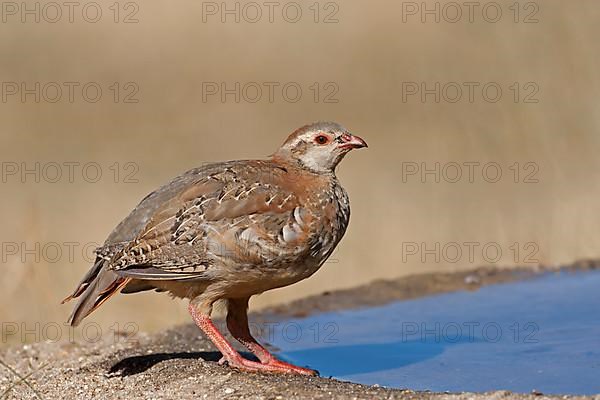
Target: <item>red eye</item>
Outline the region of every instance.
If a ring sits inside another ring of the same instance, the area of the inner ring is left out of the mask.
[[[329,138],[327,136],[323,135],[317,135],[315,138],[315,142],[320,145],[323,145],[328,143],[329,142]]]

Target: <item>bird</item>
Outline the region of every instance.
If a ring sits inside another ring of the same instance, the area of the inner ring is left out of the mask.
[[[317,371],[287,363],[275,357],[250,334],[247,315],[250,297],[272,289],[288,286],[311,276],[322,266],[341,240],[349,224],[350,210],[348,195],[336,176],[336,167],[351,150],[368,147],[365,141],[335,122],[317,122],[300,127],[291,133],[277,151],[265,159],[228,161],[208,164],[187,171],[146,196],[110,234],[102,246],[96,249],[94,263],[73,292],[62,303],[79,298],[68,320],[74,327],[116,293],[134,293],[149,290],[168,293],[175,298],[189,299],[188,310],[195,323],[222,354],[219,362],[241,371],[317,375]],[[226,325],[232,336],[257,357],[257,362],[241,356],[218,329],[211,319],[213,308],[218,301],[226,304]]]

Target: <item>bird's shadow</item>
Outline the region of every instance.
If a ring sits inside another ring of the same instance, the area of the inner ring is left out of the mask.
[[[157,364],[165,361],[177,359],[181,360],[186,359],[202,360],[207,361],[218,362],[222,356],[220,352],[214,351],[209,351],[205,352],[186,352],[164,353],[158,353],[145,355],[126,357],[111,366],[107,372],[108,377],[121,376],[119,377],[135,375],[144,372]],[[244,357],[254,361],[258,360],[252,354],[246,353],[241,353]]]

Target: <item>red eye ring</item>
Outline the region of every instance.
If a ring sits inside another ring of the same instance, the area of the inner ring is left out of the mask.
[[[315,137],[315,142],[320,145],[324,145],[328,143],[329,141],[329,137],[325,136],[327,135],[320,134]]]

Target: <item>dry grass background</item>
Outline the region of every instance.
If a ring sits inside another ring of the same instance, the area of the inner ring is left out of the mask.
[[[12,101],[0,104],[0,160],[4,162],[99,162],[107,178],[89,184],[76,175],[75,183],[21,182],[16,177],[1,183],[0,238],[1,243],[100,242],[145,194],[182,171],[209,161],[267,156],[296,127],[315,120],[336,120],[367,140],[370,149],[350,154],[338,172],[352,200],[353,214],[349,230],[331,262],[309,280],[256,297],[254,307],[374,280],[427,271],[465,268],[486,263],[480,256],[453,263],[401,259],[402,242],[499,242],[505,252],[498,265],[515,265],[508,247],[512,243],[536,242],[540,263],[558,263],[599,255],[600,227],[599,89],[600,50],[598,46],[600,7],[594,0],[571,2],[556,0],[539,2],[538,24],[514,24],[508,14],[499,22],[420,23],[416,16],[402,24],[401,1],[340,2],[336,24],[315,24],[307,17],[294,25],[277,18],[276,23],[221,23],[214,17],[202,23],[202,3],[190,0],[174,3],[139,2],[138,24],[114,24],[108,16],[98,23],[0,23],[0,74],[2,82],[99,82],[105,90],[113,81],[138,83],[138,104],[116,104],[106,99],[94,104],[62,101],[55,104]],[[1,265],[0,312],[2,322],[64,322],[71,308],[58,303],[70,291],[88,268],[79,246],[72,263],[65,255],[56,264],[8,256]],[[512,82],[537,82],[539,104],[512,103],[507,94],[495,105],[484,101],[449,103],[402,102],[401,88],[404,81],[499,82],[505,90]],[[505,168],[515,162],[536,162],[539,184],[514,184],[507,178],[498,183],[421,183],[417,178],[402,183],[401,162],[498,162]],[[89,318],[107,329],[116,322],[135,321],[141,330],[150,330],[189,320],[185,308],[164,295],[142,294],[114,298]],[[231,82],[296,81],[306,90],[301,102],[202,102],[202,81]],[[309,84],[330,81],[339,84],[338,104],[314,103],[308,94]],[[109,166],[116,162],[138,164],[137,184],[111,182]],[[500,1],[505,11],[513,1]]]

